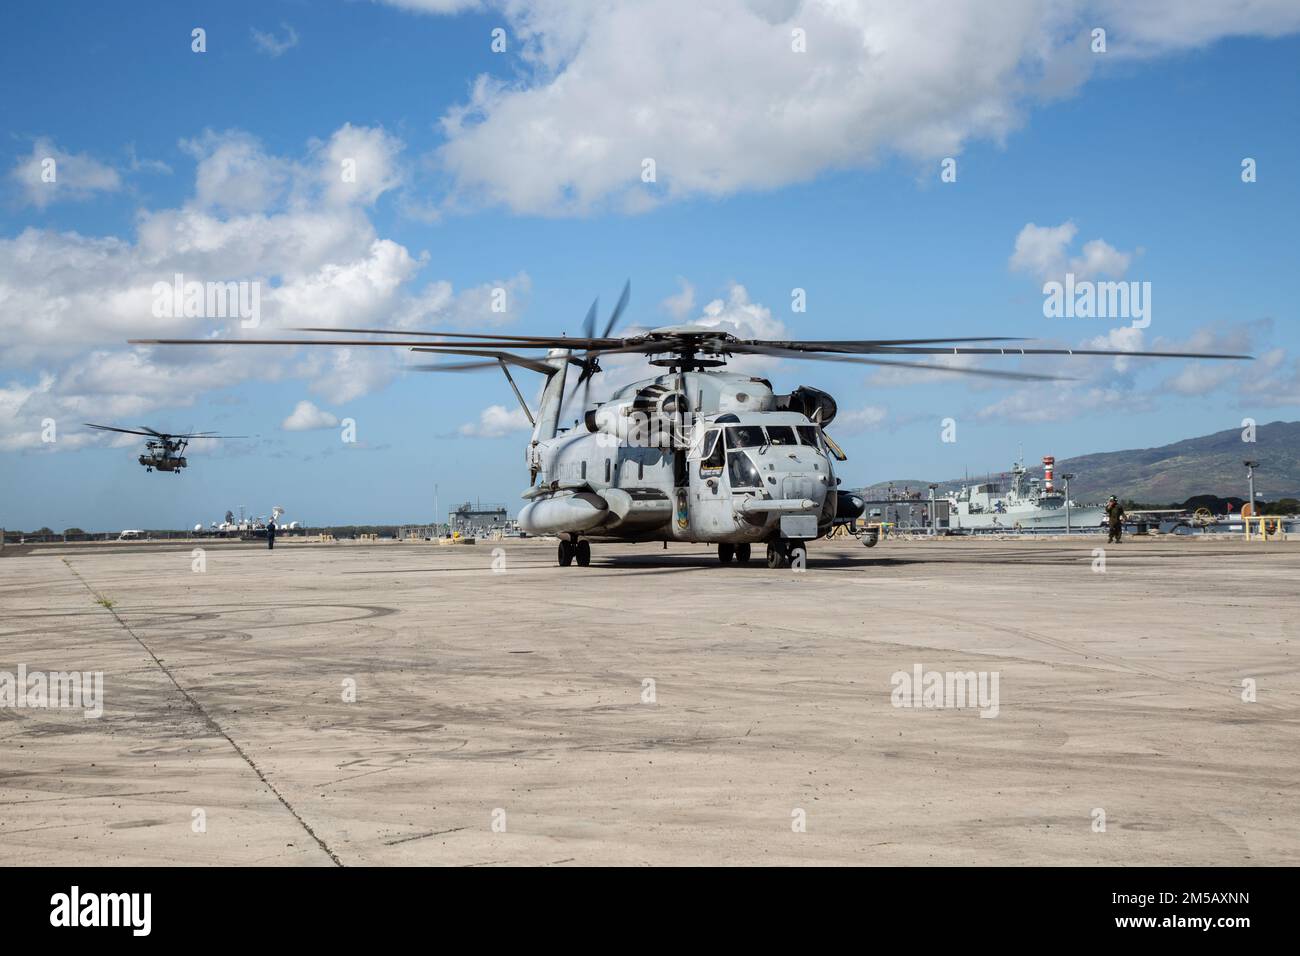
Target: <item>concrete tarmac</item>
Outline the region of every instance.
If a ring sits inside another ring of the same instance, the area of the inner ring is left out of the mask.
[[[1110,547],[1101,537],[1066,540],[830,542],[813,543],[806,572],[720,565],[705,546],[596,545],[591,567],[557,568],[552,544],[527,540],[466,546],[277,542],[277,549],[230,544],[35,547],[0,558],[0,672],[103,672],[103,716],[65,707],[0,705],[0,841],[7,864],[564,865],[595,864],[1300,864],[1300,675],[1297,636],[1300,542],[1254,543],[1216,537],[1135,540]],[[986,698],[903,696],[901,677],[922,673],[983,675]]]

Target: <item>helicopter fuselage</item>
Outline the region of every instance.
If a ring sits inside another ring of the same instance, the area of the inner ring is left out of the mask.
[[[138,459],[140,464],[150,470],[156,470],[162,472],[175,472],[187,467],[187,459],[182,455],[171,456],[160,453],[141,454]]]
[[[519,514],[520,528],[531,533],[557,535],[564,539],[634,541],[665,540],[744,546],[764,542],[798,542],[816,539],[829,531],[836,517],[838,492],[831,456],[818,424],[790,406],[790,396],[775,396],[767,380],[721,371],[686,371],[637,382],[618,391],[609,401],[590,410],[573,428],[530,445],[528,461],[540,480],[523,495],[528,501]]]

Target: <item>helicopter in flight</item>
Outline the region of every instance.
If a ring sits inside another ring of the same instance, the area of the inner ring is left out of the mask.
[[[589,565],[592,541],[715,543],[721,564],[749,564],[755,547],[764,547],[768,568],[805,565],[808,543],[862,514],[863,500],[841,489],[834,465],[847,457],[827,432],[838,411],[832,395],[807,385],[779,394],[769,379],[725,370],[729,358],[750,355],[932,370],[1008,380],[1053,381],[1057,376],[899,360],[902,356],[991,355],[1068,355],[1250,360],[1246,355],[1022,347],[1003,337],[848,340],[745,340],[715,327],[679,324],[623,337],[611,335],[631,296],[629,281],[599,336],[596,332],[597,302],[587,313],[582,337],[487,334],[352,328],[298,328],[291,331],[393,338],[205,339],[130,340],[137,345],[283,345],[397,347],[462,359],[412,367],[421,371],[458,372],[500,367],[534,430],[524,454],[530,478],[517,523],[528,533],[558,537],[558,565]],[[589,402],[592,378],[601,371],[601,356],[642,355],[663,372],[620,388],[602,404]],[[545,376],[536,414],[530,408],[510,371],[513,366]],[[561,428],[569,371],[578,371],[573,393],[583,388],[582,413],[572,428]]]
[[[224,436],[209,432],[193,432],[185,434],[172,434],[161,432],[145,426],[140,426],[140,430],[120,428],[119,427],[85,423],[87,427],[101,430],[142,436],[146,438],[146,452],[138,457],[139,463],[146,468],[146,472],[170,472],[179,475],[181,470],[188,466],[184,452],[190,441],[196,438],[239,438],[245,436]]]

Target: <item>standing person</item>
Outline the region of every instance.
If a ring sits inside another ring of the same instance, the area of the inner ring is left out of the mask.
[[[276,527],[274,519],[272,519],[267,523],[266,531],[268,544],[268,548],[273,550],[276,532]]]
[[[1122,543],[1122,523],[1125,516],[1125,511],[1115,495],[1111,495],[1104,509],[1108,520],[1108,536],[1107,543]]]

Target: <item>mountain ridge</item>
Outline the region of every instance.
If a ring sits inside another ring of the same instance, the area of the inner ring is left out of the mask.
[[[1277,421],[1255,427],[1255,442],[1242,441],[1245,428],[1228,429],[1155,447],[1094,453],[1056,460],[1055,475],[1073,473],[1070,497],[1081,503],[1101,501],[1113,493],[1122,499],[1152,504],[1180,502],[1201,494],[1245,497],[1247,493],[1246,458],[1261,462],[1255,473],[1256,494],[1269,502],[1285,497],[1300,497],[1300,422]],[[928,497],[928,480],[902,479],[871,484],[861,489],[869,495],[883,495],[891,484],[896,491],[907,487]],[[939,494],[958,488],[967,480],[958,478],[937,481]],[[1029,476],[1043,477],[1041,463],[1028,467]],[[979,482],[983,476],[975,475],[969,481]]]

